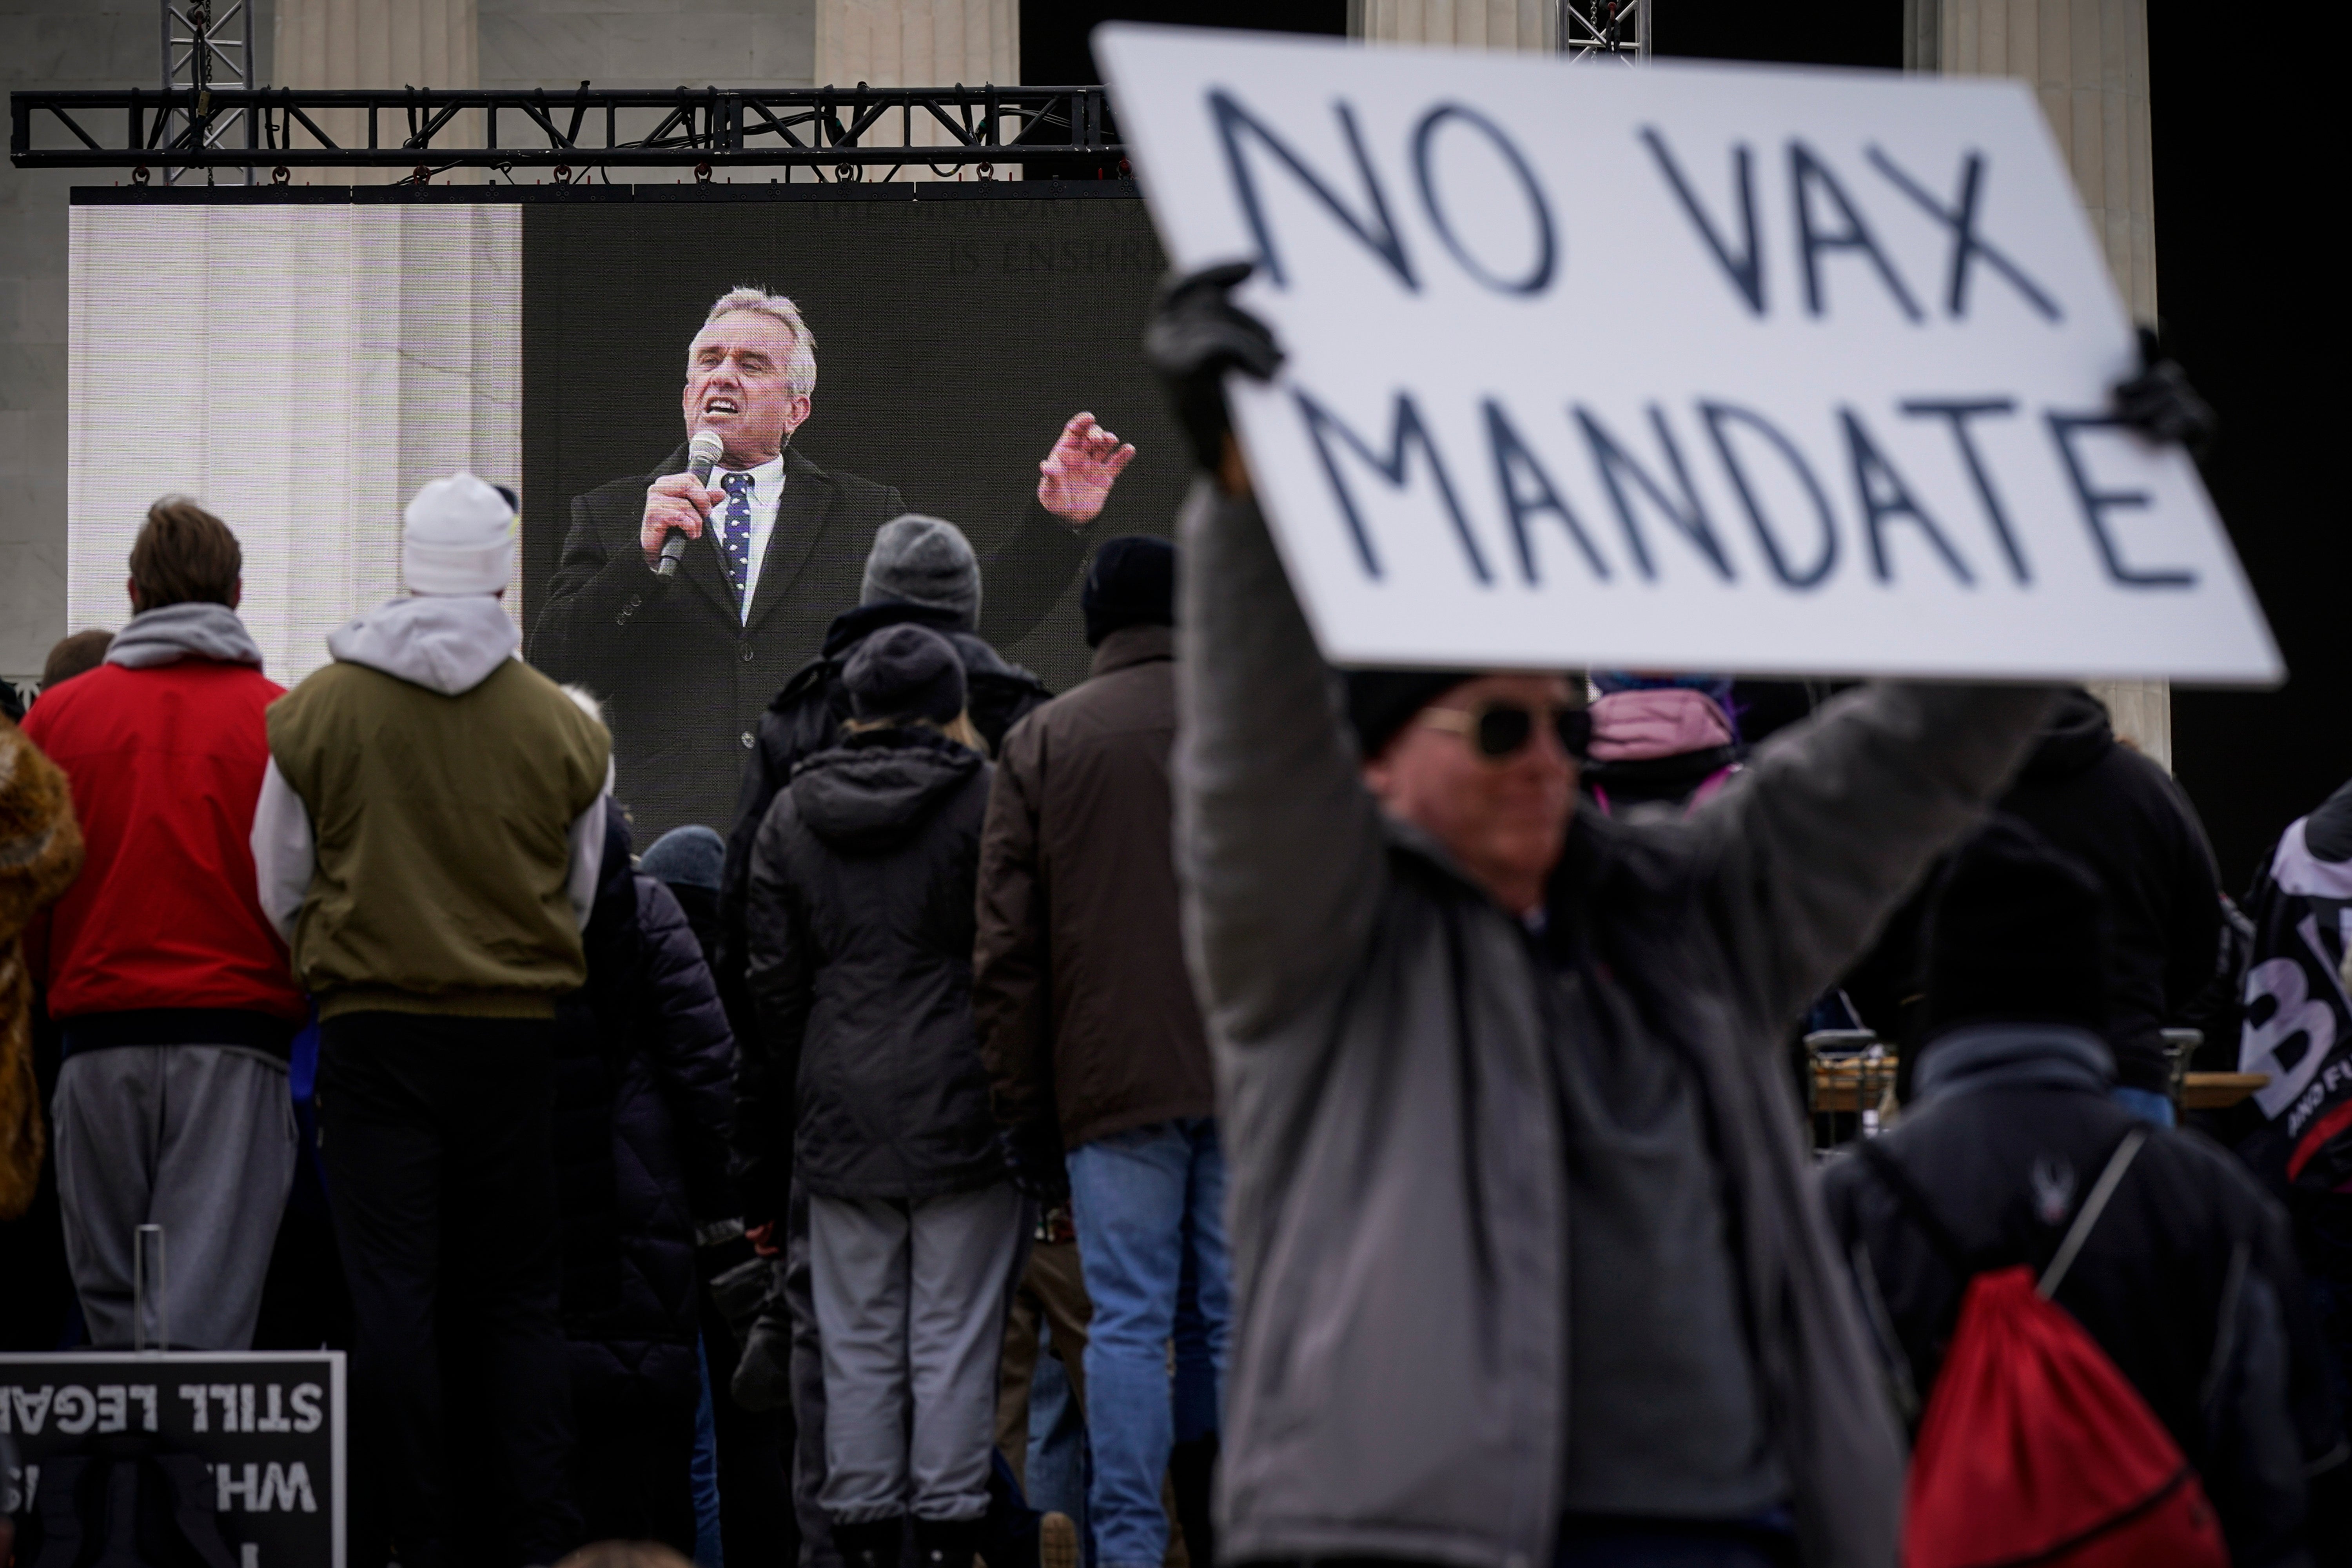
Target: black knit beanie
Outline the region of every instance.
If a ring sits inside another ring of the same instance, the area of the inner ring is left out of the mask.
[[[2065,1024],[2103,1034],[2107,1017],[2105,971],[2108,919],[2105,893],[2092,873],[2018,818],[2000,813],[1960,846],[1937,880],[1924,930],[1927,958],[1921,1037],[1926,1040],[1966,1024],[1999,1022]]]
[[[1382,669],[1360,669],[1344,672],[1348,720],[1355,733],[1361,757],[1375,759],[1391,741],[1423,708],[1476,676],[1471,672]]]
[[[965,710],[966,682],[962,665],[952,645],[937,633],[920,626],[902,623],[884,628],[866,637],[848,661],[842,677],[856,717],[861,720],[929,719],[945,725]]]
[[[1135,625],[1173,625],[1174,617],[1175,547],[1166,540],[1149,536],[1120,536],[1104,542],[1095,553],[1082,590],[1081,605],[1087,645],[1097,647],[1112,632]]]

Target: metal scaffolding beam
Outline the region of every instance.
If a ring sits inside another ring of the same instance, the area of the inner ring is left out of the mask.
[[[1631,66],[1647,59],[1651,54],[1650,20],[1651,0],[1558,0],[1559,51],[1574,58],[1613,57]]]
[[[253,87],[253,16],[250,0],[228,0],[216,10],[216,0],[160,0],[162,61],[160,86],[164,91],[185,89],[197,106],[208,106],[216,85],[247,90]],[[184,136],[196,147],[234,146],[247,111],[235,109],[215,115],[199,107],[182,116],[176,132],[168,110],[157,128],[166,141]],[[166,167],[165,183],[174,183],[191,165]],[[251,184],[252,169],[242,168],[242,182]],[[204,121],[200,134],[194,127],[199,118]]]
[[[408,167],[417,179],[457,167],[554,169],[560,177],[602,169],[693,168],[704,179],[715,169],[805,166],[846,181],[875,166],[928,167],[945,173],[1032,158],[1092,161],[1117,174],[1123,155],[1101,87],[823,88],[782,90],[727,89],[608,90],[578,90],[295,89],[177,86],[160,90],[16,91],[11,95],[10,159],[17,167],[119,168],[175,172],[199,168]],[[365,144],[341,145],[320,129],[321,110],[363,111]],[[637,123],[657,116],[649,132],[626,136],[625,114]],[[479,127],[465,140],[453,125]]]

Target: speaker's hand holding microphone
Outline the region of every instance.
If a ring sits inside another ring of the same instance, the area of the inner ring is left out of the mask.
[[[723,452],[723,441],[714,431],[698,431],[689,445],[689,472],[664,477],[648,488],[641,525],[640,544],[647,567],[666,581],[674,577],[689,540],[700,537],[719,497],[709,489],[709,476]]]

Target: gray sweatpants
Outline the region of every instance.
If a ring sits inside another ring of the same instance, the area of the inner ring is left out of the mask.
[[[197,1350],[250,1349],[278,1225],[296,1167],[299,1137],[284,1066],[265,1055],[234,1046],[112,1047],[76,1052],[61,1067],[53,1105],[54,1143],[68,1258],[94,1348],[131,1348],[134,1342],[134,1232],[142,1223],[164,1227],[166,1331],[171,1347]]]
[[[978,1191],[913,1201],[810,1198],[812,1280],[824,1364],[827,1473],[821,1495],[825,1510],[837,1523],[863,1522],[908,1513],[931,1521],[976,1521],[987,1509],[997,1371],[1011,1270],[1021,1246],[1024,1206],[1015,1188],[1000,1184]]]

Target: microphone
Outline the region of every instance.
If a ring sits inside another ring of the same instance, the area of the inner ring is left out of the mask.
[[[723,453],[723,441],[715,432],[706,429],[697,432],[689,445],[689,473],[698,486],[707,487],[713,467]],[[689,537],[682,531],[673,530],[662,547],[655,570],[656,575],[666,580],[675,577]]]

